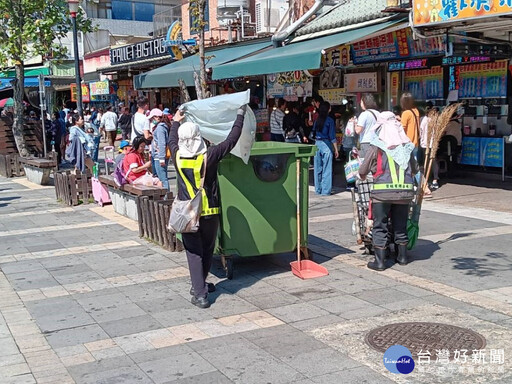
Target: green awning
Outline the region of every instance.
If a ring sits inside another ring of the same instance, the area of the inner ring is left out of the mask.
[[[134,77],[134,85],[135,89],[178,87],[178,80],[183,79],[187,86],[194,86],[194,80],[193,75],[194,71],[199,71],[199,57],[197,54],[142,74]],[[270,41],[263,42],[232,46],[227,46],[221,49],[211,50],[206,51],[205,56],[211,56],[205,67],[212,69],[220,65],[248,55],[270,46]]]
[[[346,44],[357,41],[384,29],[396,24],[396,21],[391,21],[354,29],[339,33],[310,40],[306,40],[281,47],[270,49],[246,58],[218,66],[213,72],[212,79],[216,80],[221,79],[276,73],[296,70],[319,69],[321,64],[322,51],[336,46]]]
[[[47,67],[35,67],[31,68],[25,68],[24,75],[26,77],[35,77],[39,76],[39,74],[45,75],[45,76],[50,74],[50,69]],[[6,70],[8,71],[4,71],[0,72],[0,78],[3,78],[16,77],[16,75],[15,70]]]

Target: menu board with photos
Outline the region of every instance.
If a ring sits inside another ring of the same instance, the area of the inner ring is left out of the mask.
[[[432,67],[434,68],[409,71],[404,71],[404,79],[405,89],[411,93],[416,100],[430,100],[443,99],[443,67]]]
[[[455,67],[450,67],[449,73],[450,75],[450,90],[458,90],[459,98],[503,98],[507,96],[507,72],[508,60],[501,60],[493,62],[466,65],[462,65]]]

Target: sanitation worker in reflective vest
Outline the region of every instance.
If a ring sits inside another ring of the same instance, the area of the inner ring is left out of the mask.
[[[408,207],[414,196],[413,176],[419,171],[417,163],[412,153],[415,147],[405,133],[401,123],[397,121],[394,113],[386,111],[381,113],[375,125],[371,128],[376,134],[371,141],[369,149],[359,170],[360,177],[364,180],[371,171],[373,178],[373,188],[371,192],[371,206],[374,223],[372,231],[375,260],[367,264],[369,268],[379,271],[385,270],[385,260],[388,243],[388,218],[391,218],[394,237],[396,260],[400,265],[408,264],[407,251],[408,236],[407,231]]]
[[[245,113],[245,105],[238,110],[237,116],[231,131],[225,141],[208,148],[202,138],[198,125],[191,122],[180,123],[184,117],[183,112],[179,111],[174,115],[169,138],[169,145],[176,170],[178,189],[178,199],[183,200],[188,200],[194,197],[200,186],[201,178],[204,177],[202,209],[198,232],[182,234],[183,243],[186,251],[192,285],[190,292],[192,304],[200,308],[208,308],[210,304],[207,293],[215,291],[215,286],[211,283],[205,283],[212,264],[213,255],[219,224],[219,206],[217,173],[219,161],[233,149],[241,135]],[[206,162],[206,170],[203,168]]]

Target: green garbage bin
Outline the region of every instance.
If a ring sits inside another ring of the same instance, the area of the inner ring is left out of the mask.
[[[307,250],[308,220],[309,173],[309,161],[316,151],[316,146],[274,142],[255,142],[251,152],[251,156],[248,165],[244,164],[240,158],[229,155],[220,162],[218,173],[221,215],[221,221],[217,251],[221,256],[228,279],[233,277],[233,255],[245,257],[292,252],[297,248],[297,159],[300,163],[301,248]],[[304,257],[309,257],[306,251]]]

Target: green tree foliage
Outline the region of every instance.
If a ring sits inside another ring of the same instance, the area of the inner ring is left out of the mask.
[[[23,136],[23,109],[24,79],[24,61],[40,54],[44,59],[58,59],[66,56],[68,50],[60,44],[59,40],[65,37],[72,27],[68,6],[66,0],[0,0],[0,68],[15,67],[16,75],[13,86],[14,94],[14,118],[13,131],[19,153],[23,156],[27,156],[28,154]],[[80,31],[89,32],[93,30],[91,22],[85,18],[84,13],[81,9],[77,16],[77,25]]]

